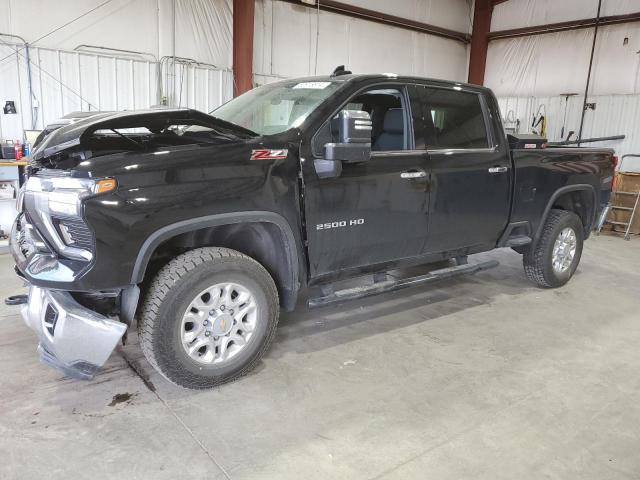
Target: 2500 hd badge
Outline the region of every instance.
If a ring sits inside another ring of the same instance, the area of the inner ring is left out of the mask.
[[[316,230],[325,230],[345,227],[350,226],[357,226],[365,224],[365,220],[361,218],[359,219],[355,219],[338,221],[334,222],[325,223],[316,225]]]

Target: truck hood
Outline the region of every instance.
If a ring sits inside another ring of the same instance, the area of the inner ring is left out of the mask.
[[[136,138],[162,133],[168,127],[174,125],[194,125],[199,127],[210,128],[221,143],[240,142],[256,137],[258,134],[242,127],[193,109],[160,109],[148,110],[98,113],[92,116],[79,120],[55,130],[45,137],[32,153],[31,159],[35,166],[50,168],[72,168],[75,161],[69,161],[69,154],[73,152],[84,151],[84,155],[97,156],[98,152],[92,152],[93,145],[90,141],[96,132],[129,129],[138,129],[147,132],[146,134],[131,133],[120,137],[129,146],[129,150],[144,148],[142,144],[136,145]],[[112,137],[117,139],[119,134],[113,132]],[[77,160],[81,160],[86,157],[81,155]]]

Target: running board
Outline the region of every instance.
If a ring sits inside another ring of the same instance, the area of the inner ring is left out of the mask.
[[[432,271],[424,275],[396,280],[385,280],[369,285],[354,287],[332,292],[320,297],[312,298],[308,300],[308,307],[313,308],[325,306],[339,302],[357,299],[411,287],[415,287],[436,281],[474,273],[499,266],[499,261],[491,260],[474,264],[463,264]]]

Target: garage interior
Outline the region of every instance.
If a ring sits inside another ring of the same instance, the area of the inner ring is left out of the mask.
[[[556,289],[537,288],[522,273],[522,256],[507,247],[471,257],[500,263],[499,268],[309,311],[302,302],[291,312],[281,312],[274,343],[255,369],[238,380],[204,391],[187,390],[169,383],[144,359],[134,327],[92,381],[74,380],[41,365],[35,351],[36,339],[15,305],[0,305],[0,479],[62,478],[379,479],[542,478],[619,479],[640,478],[640,322],[640,213],[633,217],[633,202],[621,212],[611,212],[601,232],[586,240],[580,265],[570,283]],[[392,73],[483,85],[495,92],[506,133],[537,134],[556,144],[611,148],[617,157],[616,187],[640,193],[640,6],[636,0],[338,0],[63,0],[53,3],[30,0],[0,0],[0,140],[0,205],[2,298],[28,293],[24,281],[16,275],[7,240],[17,214],[16,197],[35,136],[49,126],[79,112],[137,110],[162,107],[191,108],[208,113],[251,88],[291,78],[328,75],[340,64],[355,73]]]

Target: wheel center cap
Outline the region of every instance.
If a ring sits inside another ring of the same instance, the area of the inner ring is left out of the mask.
[[[226,313],[221,313],[212,320],[212,324],[211,329],[214,336],[223,336],[229,333],[233,326],[233,317]]]

